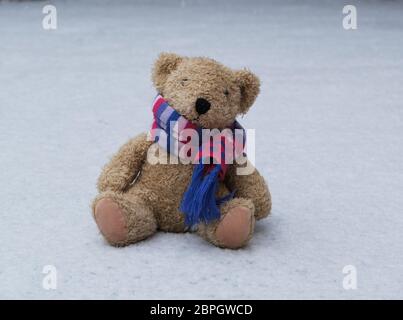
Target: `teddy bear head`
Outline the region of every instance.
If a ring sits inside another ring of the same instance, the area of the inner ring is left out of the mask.
[[[183,116],[194,123],[204,128],[213,128],[222,129],[231,125],[238,114],[245,114],[254,102],[259,92],[260,83],[258,77],[248,70],[232,70],[212,59],[201,57],[185,57],[170,53],[161,53],[153,67],[152,79],[157,91],[167,100],[170,105]]]

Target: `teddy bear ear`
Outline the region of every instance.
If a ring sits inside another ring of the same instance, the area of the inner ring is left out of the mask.
[[[242,113],[246,113],[253,104],[260,91],[260,80],[255,74],[245,68],[244,70],[235,71],[235,76],[241,90],[241,100],[240,104]]]
[[[159,56],[154,64],[152,75],[152,80],[157,90],[161,93],[165,83],[170,73],[176,69],[183,59],[183,57],[173,53],[168,53],[162,52]]]

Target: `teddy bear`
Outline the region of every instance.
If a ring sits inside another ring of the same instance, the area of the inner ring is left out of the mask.
[[[149,161],[150,155],[175,159],[170,149],[162,148],[156,138],[146,132],[133,138],[123,145],[102,170],[97,185],[99,193],[92,203],[92,213],[100,232],[109,244],[116,246],[124,246],[144,240],[158,231],[181,233],[186,232],[193,232],[214,245],[223,248],[236,249],[244,247],[252,237],[256,220],[267,217],[271,209],[271,195],[264,179],[248,160],[242,163],[218,164],[195,164],[191,162],[172,161],[164,162]],[[182,125],[197,130],[232,130],[238,116],[245,114],[253,104],[260,90],[260,82],[257,76],[247,69],[233,70],[214,60],[206,57],[186,57],[171,53],[161,53],[155,62],[152,72],[152,80],[158,95],[152,106],[155,128],[166,129],[168,119],[180,120],[175,127]],[[247,166],[253,167],[248,174],[238,174],[238,169]],[[177,136],[171,135],[166,140],[180,143]],[[152,119],[150,111],[150,124]]]

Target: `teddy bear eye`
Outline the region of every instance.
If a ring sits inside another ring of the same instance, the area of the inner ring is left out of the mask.
[[[185,83],[189,80],[187,78],[183,78],[181,81],[181,83],[184,87]]]
[[[224,92],[224,95],[228,96],[229,94],[229,92],[227,88]]]

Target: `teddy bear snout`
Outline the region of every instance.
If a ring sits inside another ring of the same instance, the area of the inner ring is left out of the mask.
[[[197,113],[200,115],[204,114],[208,112],[211,106],[210,102],[203,98],[198,98],[196,101],[195,105]]]

